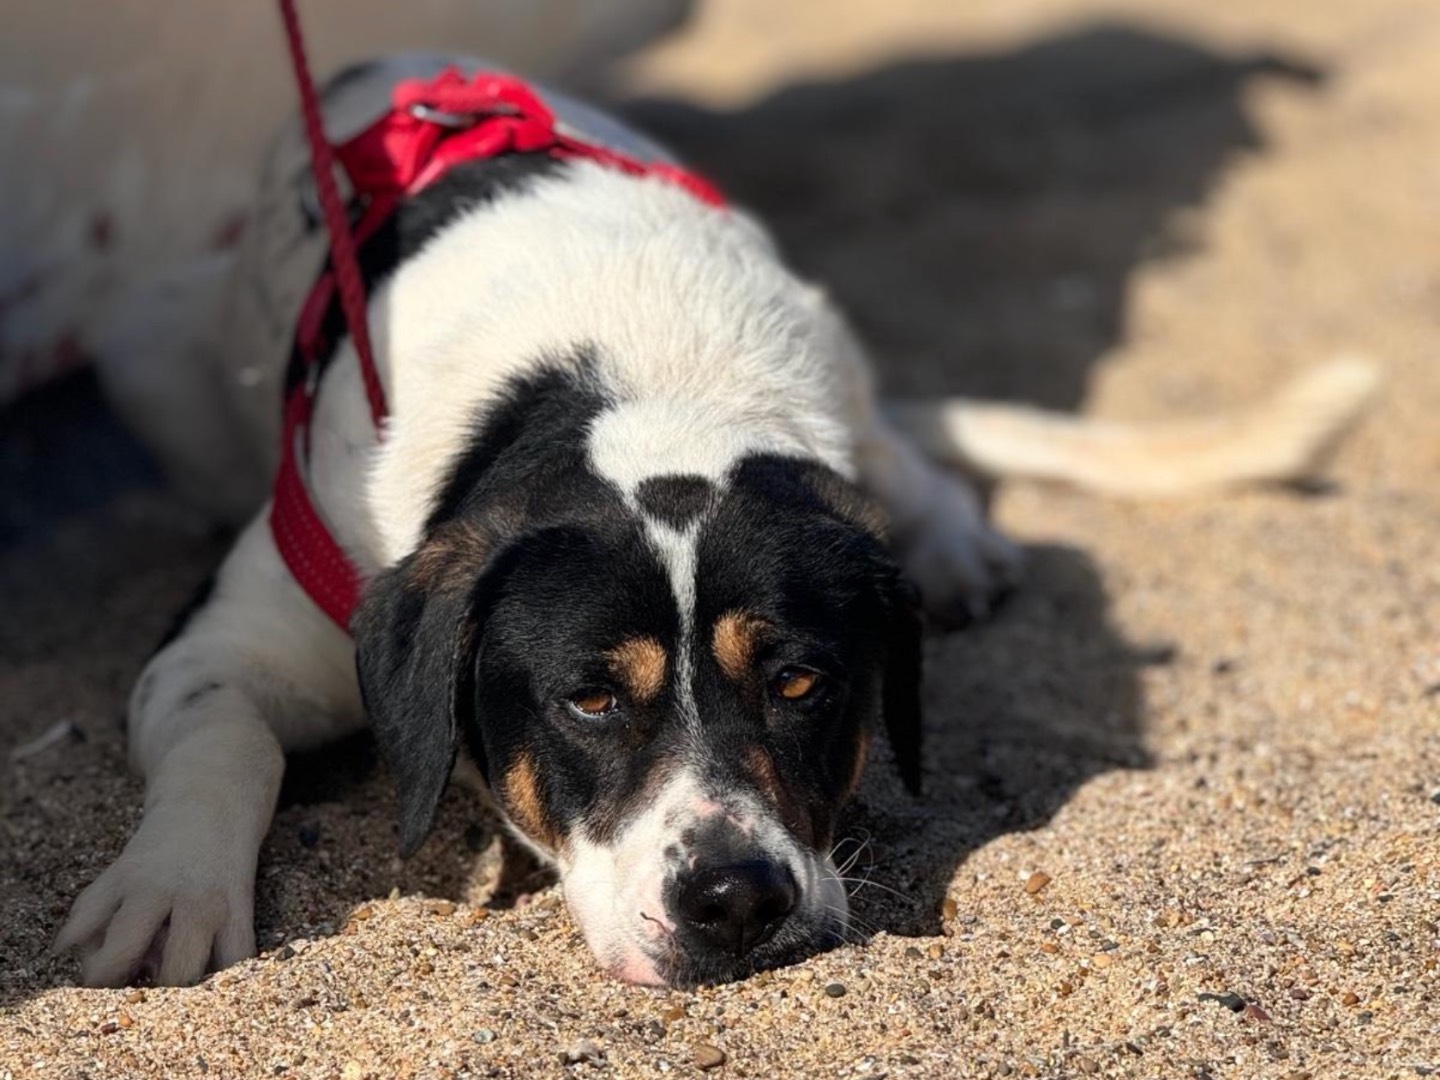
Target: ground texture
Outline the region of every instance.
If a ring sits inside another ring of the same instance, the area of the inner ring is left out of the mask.
[[[910,393],[965,391],[1114,416],[1161,418],[1242,401],[1307,363],[1344,351],[1368,355],[1388,371],[1387,395],[1335,460],[1330,486],[1133,505],[1020,484],[998,491],[994,513],[1030,550],[1029,584],[990,624],[931,641],[926,797],[902,796],[881,747],[847,831],[858,841],[855,944],[743,984],[683,993],[627,988],[598,977],[552,889],[488,905],[499,861],[492,828],[454,794],[437,837],[409,864],[395,860],[390,790],[363,742],[296,764],[259,870],[260,957],[184,990],[82,991],[46,946],[74,894],[118,852],[138,819],[142,788],[127,774],[119,718],[128,684],[169,618],[216,560],[222,545],[153,487],[116,433],[74,423],[74,387],[12,413],[3,442],[0,574],[0,1077],[186,1077],[715,1076],[1380,1077],[1440,1075],[1440,139],[1440,8],[1427,0],[1222,1],[715,0],[684,34],[638,59],[616,94],[774,223],[799,265],[834,289],[877,348],[888,386]],[[84,734],[12,760],[10,753],[62,720]],[[46,477],[62,466],[79,476],[66,503]]]

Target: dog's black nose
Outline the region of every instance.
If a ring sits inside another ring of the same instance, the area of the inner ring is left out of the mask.
[[[773,935],[795,907],[798,890],[793,876],[787,867],[770,861],[755,860],[717,867],[699,869],[680,882],[675,911],[684,925],[705,947],[738,957],[743,956]]]

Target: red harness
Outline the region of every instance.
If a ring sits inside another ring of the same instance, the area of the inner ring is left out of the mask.
[[[483,72],[468,79],[452,68],[431,80],[405,80],[395,87],[390,112],[348,142],[332,148],[324,136],[318,99],[307,65],[293,0],[280,0],[299,90],[317,190],[331,240],[330,261],[313,286],[301,310],[295,334],[295,360],[302,375],[288,395],[283,416],[281,455],[269,521],[278,551],[297,582],[333,621],[347,631],[362,585],[359,572],[334,537],[314,503],[303,472],[310,453],[310,429],[322,367],[334,344],[322,332],[330,311],[339,303],[356,353],[376,433],[382,437],[388,408],[368,332],[365,289],[355,250],[373,236],[403,200],[416,194],[460,163],[515,153],[543,153],[559,159],[587,159],[635,176],[655,176],[675,184],[709,205],[724,205],[720,192],[698,176],[662,162],[645,162],[567,133],[535,92],[518,79]],[[337,159],[350,181],[355,224],[340,198],[333,176]]]

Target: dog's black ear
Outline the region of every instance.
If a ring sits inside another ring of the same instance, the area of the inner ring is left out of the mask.
[[[474,670],[487,546],[443,536],[432,540],[370,583],[351,622],[362,700],[372,723],[380,752],[392,774],[399,797],[401,855],[413,855],[430,832],[439,802],[453,769],[465,717],[474,710]]]
[[[891,609],[885,668],[883,672],[882,706],[885,725],[901,779],[912,795],[920,795],[922,783],[922,741],[921,687],[923,659],[923,622],[918,593],[910,583],[898,577],[891,591]]]

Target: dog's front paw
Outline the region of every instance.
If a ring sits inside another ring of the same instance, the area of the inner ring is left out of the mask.
[[[919,589],[926,611],[942,624],[961,625],[987,617],[1001,598],[1018,584],[1023,575],[1024,561],[1023,550],[987,522],[978,500],[967,486],[949,477],[940,477],[932,490],[933,499],[920,526],[903,539],[900,554],[905,571]]]
[[[253,907],[253,862],[248,865],[244,853],[231,851],[216,832],[182,816],[158,814],[152,810],[117,860],[77,898],[53,948],[58,952],[76,949],[82,960],[82,981],[89,986],[116,987],[147,977],[161,985],[188,985],[200,980],[209,966],[224,967],[254,954]]]

